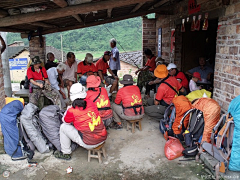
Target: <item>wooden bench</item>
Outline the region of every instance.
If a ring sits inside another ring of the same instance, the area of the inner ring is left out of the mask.
[[[97,158],[99,161],[99,163],[102,163],[102,155],[100,154],[103,154],[103,157],[106,158],[106,153],[104,145],[105,145],[105,141],[104,143],[93,149],[88,149],[88,162],[90,162],[91,158]]]
[[[128,130],[132,129],[132,133],[136,132],[135,131],[136,126],[140,131],[142,131],[142,127],[141,123],[142,119],[137,119],[139,120],[129,120],[125,121],[127,122],[127,130]]]

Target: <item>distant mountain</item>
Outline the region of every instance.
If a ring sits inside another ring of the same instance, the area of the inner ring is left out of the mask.
[[[104,51],[110,49],[109,44],[109,40],[114,36],[117,40],[125,50],[126,51],[134,51],[142,49],[142,21],[141,17],[136,17],[138,18],[134,18],[116,22],[92,27],[74,30],[46,35],[47,41],[47,45],[52,46],[58,49],[61,49],[60,34],[64,35],[63,36],[63,47],[64,51],[91,51],[89,52],[98,51]],[[28,45],[28,39],[21,39],[20,34],[18,33],[8,33],[7,39],[9,44],[15,41],[24,41],[25,45]],[[123,49],[118,44],[119,51],[123,51]]]

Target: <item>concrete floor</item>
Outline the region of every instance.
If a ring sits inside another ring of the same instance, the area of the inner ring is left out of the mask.
[[[143,129],[142,131],[137,130],[133,135],[130,131],[126,131],[126,124],[122,130],[108,129],[108,137],[105,145],[107,153],[107,159],[103,158],[103,163],[99,165],[97,159],[92,159],[91,162],[87,162],[87,150],[80,147],[72,153],[72,158],[70,161],[60,160],[56,159],[51,153],[45,154],[35,153],[34,160],[38,162],[37,167],[28,167],[28,164],[26,160],[13,162],[8,155],[4,154],[0,155],[0,172],[1,174],[6,170],[10,170],[10,175],[8,179],[14,179],[18,180],[23,179],[32,179],[36,180],[49,179],[65,179],[102,180],[145,180],[149,179],[153,180],[166,179],[187,179],[189,180],[202,179],[207,176],[210,172],[203,164],[192,161],[179,161],[184,159],[183,157],[170,161],[165,157],[164,150],[165,140],[159,130],[159,123],[146,116],[145,117],[142,123]],[[73,166],[73,171],[71,174],[67,174],[65,170],[69,166]],[[6,179],[1,175],[0,179]]]

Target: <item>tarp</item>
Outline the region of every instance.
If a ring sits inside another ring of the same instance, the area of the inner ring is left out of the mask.
[[[200,90],[193,91],[186,96],[189,100],[189,101],[193,102],[192,101],[199,98],[202,98],[204,94],[205,93],[207,97],[211,98],[211,92],[204,89]]]
[[[11,156],[17,148],[17,146],[18,146],[18,150],[17,151],[14,155],[13,157],[16,158],[21,157],[23,156],[20,145],[19,147],[18,144],[19,142],[19,131],[17,125],[17,116],[23,109],[23,105],[20,101],[17,100],[13,101],[3,107],[0,113],[0,120],[2,131],[4,138],[4,148],[7,154]]]
[[[235,125],[234,128],[233,137],[233,141],[231,154],[229,166],[229,169],[233,171],[240,171],[240,96],[239,96],[232,100],[232,101],[229,106],[228,112],[233,116],[233,120]]]
[[[211,142],[210,138],[211,136],[212,130],[215,126],[219,120],[220,118],[221,107],[219,105],[214,99],[208,98],[200,98],[194,102],[193,107],[194,108],[201,110],[203,112],[204,122],[204,129],[202,138],[201,142]]]

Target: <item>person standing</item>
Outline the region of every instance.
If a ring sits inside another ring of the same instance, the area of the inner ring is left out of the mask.
[[[47,53],[47,63],[45,65],[45,69],[47,70],[53,67],[57,67],[58,65],[58,64],[54,62],[55,58],[54,54],[52,52],[48,52],[50,53]]]
[[[66,88],[67,86],[68,93],[68,97],[70,97],[70,89],[72,85],[73,84],[77,82],[77,63],[75,59],[75,54],[72,52],[68,52],[67,57],[67,61],[65,63],[67,67],[66,68],[65,72],[63,74],[61,82],[62,83],[61,87],[62,86],[64,85]]]
[[[111,53],[111,55],[109,63],[110,68],[114,74],[116,77],[117,75],[118,70],[120,70],[121,69],[120,64],[119,51],[117,47],[116,46],[117,43],[115,39],[114,38],[110,40],[110,47],[112,48]]]

